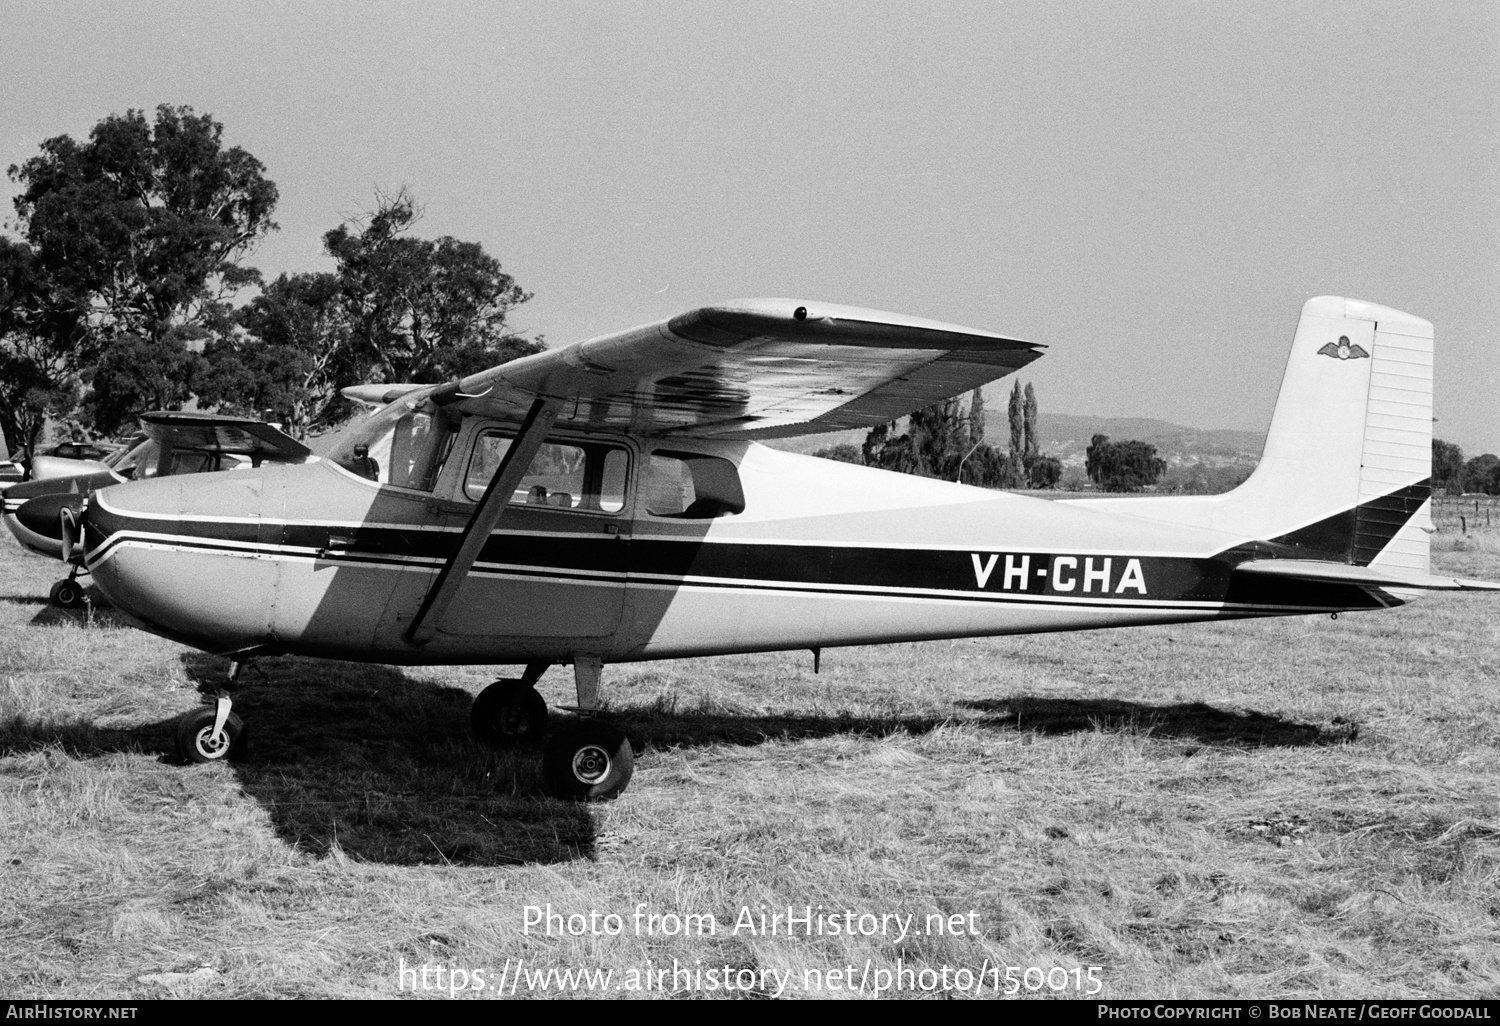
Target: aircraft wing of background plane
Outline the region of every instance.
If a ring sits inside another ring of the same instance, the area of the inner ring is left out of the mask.
[[[437,390],[432,397],[440,404],[494,417],[520,419],[536,400],[561,400],[557,423],[603,431],[724,438],[762,438],[879,425],[1014,372],[1041,355],[1043,346],[951,324],[859,308],[786,299],[752,299],[697,309],[672,318],[524,358],[470,376]],[[351,398],[399,398],[405,386],[363,386]]]
[[[141,418],[144,433],[158,443],[175,449],[234,454],[285,461],[303,459],[312,453],[307,446],[269,424],[254,419],[207,413],[162,411],[144,414]]]

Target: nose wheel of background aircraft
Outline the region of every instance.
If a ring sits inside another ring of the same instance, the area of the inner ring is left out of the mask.
[[[561,730],[548,741],[543,760],[544,773],[559,797],[580,800],[606,800],[616,797],[624,791],[633,773],[633,749],[622,731],[606,723],[585,721],[581,724]]]
[[[72,576],[55,583],[50,590],[49,599],[53,604],[63,608],[77,608],[84,605],[83,587]]]
[[[472,703],[470,713],[471,728],[478,739],[490,745],[505,745],[537,740],[546,732],[549,720],[548,706],[529,681],[523,678],[499,680],[485,688]]]
[[[188,763],[199,764],[225,761],[242,755],[246,739],[241,719],[230,710],[230,698],[221,695],[214,705],[201,707],[183,715],[178,721],[176,735],[176,748],[179,758]]]

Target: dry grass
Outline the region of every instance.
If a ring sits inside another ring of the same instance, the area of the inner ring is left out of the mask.
[[[795,974],[845,965],[1103,967],[1104,996],[1483,996],[1500,992],[1500,598],[1443,596],[1381,614],[826,651],[819,677],[804,653],[609,668],[606,693],[638,745],[637,777],[620,802],[583,808],[546,796],[533,753],[492,753],[467,739],[466,703],[500,668],[404,671],[293,659],[266,660],[236,700],[255,737],[248,761],[234,767],[183,768],[169,763],[171,720],[222,679],[223,664],[129,629],[110,615],[52,612],[42,601],[57,566],[7,547],[0,591],[0,992],[12,997],[395,996],[400,961],[497,971],[511,958],[536,966],[627,969],[678,962]],[[761,937],[729,932],[740,906],[766,904],[885,914],[977,913],[980,937]],[[523,907],[550,904],[557,912],[617,912],[627,925],[621,937],[524,937]],[[1448,571],[1500,580],[1500,528],[1452,537],[1440,516],[1437,563]],[[642,902],[654,913],[714,913],[716,937],[634,936],[629,915]],[[568,676],[554,669],[541,684],[551,701],[568,700]]]

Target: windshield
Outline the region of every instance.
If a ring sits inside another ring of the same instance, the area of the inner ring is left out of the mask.
[[[136,435],[122,447],[113,452],[103,460],[104,464],[112,468],[117,468],[126,458],[137,450],[141,444],[147,440],[146,435]]]
[[[155,476],[158,469],[159,445],[154,441],[146,439],[125,450],[119,459],[112,466],[113,471],[128,479],[137,480]]]
[[[327,458],[353,473],[374,482],[427,491],[431,491],[454,438],[454,426],[450,418],[441,414],[431,403],[417,400],[398,400],[369,417],[353,422],[331,444]]]

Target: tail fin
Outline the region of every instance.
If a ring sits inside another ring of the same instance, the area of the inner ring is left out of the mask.
[[[1433,353],[1433,328],[1429,322],[1389,308],[1335,297],[1317,297],[1305,303],[1260,465],[1245,485],[1224,497],[1241,527],[1259,526],[1258,535],[1345,557],[1350,563],[1408,568],[1426,573],[1429,568],[1428,524],[1431,465]]]
[[[1433,328],[1429,322],[1384,306],[1336,297],[1316,297],[1303,307],[1261,462],[1246,483],[1224,496],[1126,501],[1115,508],[1121,512],[1201,526],[1291,546],[1315,558],[1427,573],[1429,564]]]

